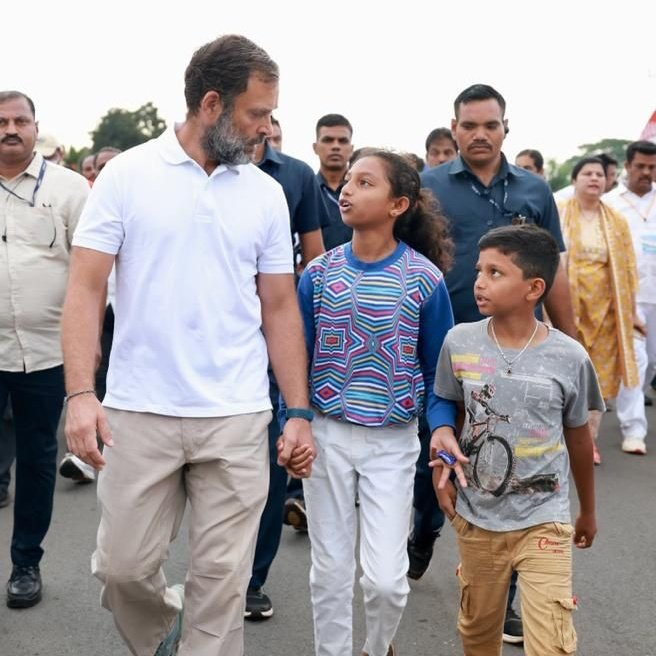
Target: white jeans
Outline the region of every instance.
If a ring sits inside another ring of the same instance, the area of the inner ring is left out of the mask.
[[[408,567],[407,543],[411,513],[415,466],[420,448],[416,422],[401,426],[370,428],[317,416],[312,426],[318,453],[309,479],[303,481],[311,546],[310,586],[314,620],[315,652],[317,656],[352,656],[352,606],[355,571],[356,511],[356,490],[359,496],[361,587],[363,591],[366,623],[366,640],[363,650],[371,656],[385,656],[400,622],[410,588],[406,578]]]
[[[651,381],[656,369],[656,304],[638,304],[638,314],[647,325],[647,339],[634,338],[634,347],[640,380],[640,384],[633,388],[628,389],[621,385],[617,398],[617,414],[623,439],[645,439],[648,429],[644,404],[644,391]]]

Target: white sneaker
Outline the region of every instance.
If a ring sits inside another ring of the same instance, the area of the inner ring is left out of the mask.
[[[59,466],[59,472],[62,477],[69,478],[76,482],[85,483],[93,482],[96,477],[95,469],[83,461],[78,457],[71,453],[66,453]]]
[[[623,440],[621,448],[623,452],[631,454],[641,455],[645,455],[647,451],[644,439],[632,438],[628,438]]]

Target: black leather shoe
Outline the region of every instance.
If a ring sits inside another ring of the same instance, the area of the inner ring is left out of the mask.
[[[428,544],[422,545],[415,541],[412,535],[408,541],[407,548],[409,560],[409,568],[407,574],[408,577],[414,580],[419,580],[424,574],[428,568],[433,554],[435,538],[431,539]]]
[[[42,595],[42,584],[39,566],[14,566],[7,587],[7,606],[10,608],[26,608],[34,606],[41,601]]]

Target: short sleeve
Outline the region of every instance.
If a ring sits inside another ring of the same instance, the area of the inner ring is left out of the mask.
[[[113,255],[117,254],[123,242],[125,234],[122,213],[122,196],[119,190],[116,167],[110,161],[94,183],[74,234],[73,241],[74,246],[87,248]]]
[[[294,231],[300,234],[305,234],[319,229],[324,221],[325,207],[320,188],[316,178],[309,166],[305,165],[298,171],[302,179],[301,188],[301,198],[296,208],[292,219],[292,223]]]
[[[578,374],[570,389],[564,404],[563,417],[563,426],[570,428],[574,428],[584,425],[588,420],[588,411],[592,410],[605,411],[605,405],[595,370],[590,358],[586,354],[579,367]]]
[[[290,227],[290,220],[287,202],[281,186],[277,185],[275,192],[272,196],[269,214],[269,226],[265,240],[258,255],[257,267],[258,273],[269,274],[293,274],[293,254]]]
[[[541,219],[537,222],[539,226],[547,230],[555,239],[561,252],[566,250],[562,234],[559,213],[553,196],[545,182],[544,199],[544,204],[543,213]]]
[[[435,378],[434,391],[437,396],[455,401],[462,401],[464,397],[462,386],[454,374],[451,359],[451,343],[452,331],[449,331],[442,346],[438,359]]]

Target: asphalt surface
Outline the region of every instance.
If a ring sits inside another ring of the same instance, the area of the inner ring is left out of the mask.
[[[656,656],[656,430],[656,408],[647,409],[652,428],[648,439],[649,455],[642,457],[622,454],[615,413],[606,413],[599,442],[604,462],[596,471],[599,533],[592,549],[575,552],[574,569],[575,592],[580,602],[574,618],[579,637],[579,656]],[[128,652],[115,629],[110,614],[99,606],[100,583],[90,575],[90,555],[93,550],[98,517],[94,484],[82,486],[58,478],[52,526],[44,544],[46,554],[41,564],[44,583],[44,601],[30,610],[10,610],[0,603],[0,656],[127,656]],[[281,547],[265,589],[274,603],[274,617],[260,623],[245,623],[245,656],[311,656],[313,652],[312,624],[308,585],[309,547],[308,537],[285,526]],[[420,581],[411,582],[412,591],[395,643],[398,656],[454,656],[462,653],[455,627],[458,602],[455,572],[457,557],[452,529],[447,526],[438,542],[432,566]],[[12,521],[12,506],[0,510],[0,579],[3,585],[10,572],[9,545]],[[165,566],[170,582],[181,582],[185,576],[186,532],[184,525]],[[356,584],[354,654],[359,654],[364,641],[361,596]],[[503,656],[523,656],[522,647],[504,646]]]

